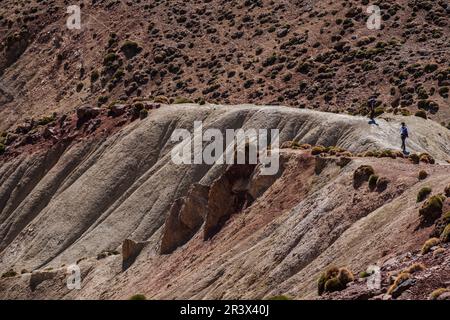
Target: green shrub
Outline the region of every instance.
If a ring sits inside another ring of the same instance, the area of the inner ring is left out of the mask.
[[[97,81],[99,77],[100,76],[98,71],[97,70],[93,70],[95,71],[92,71],[90,78],[91,79],[91,83],[93,83]]]
[[[192,103],[194,102],[190,99],[181,97],[177,97],[174,101],[174,104],[185,104]]]
[[[450,224],[448,224],[445,228],[442,234],[441,235],[441,241],[445,243],[446,242],[450,242]]]
[[[112,78],[113,78],[113,80],[118,82],[119,81],[124,77],[125,73],[123,69],[121,68],[119,68],[114,74]]]
[[[2,143],[0,143],[0,155],[4,153],[6,150],[6,148],[4,144]]]
[[[318,145],[320,146],[316,146],[312,148],[311,153],[313,155],[318,155],[324,153],[328,152],[327,151],[327,148],[323,146],[322,146]]]
[[[421,263],[415,263],[403,271],[404,272],[411,274],[422,271],[426,269],[425,265]]]
[[[146,109],[142,109],[141,111],[140,109],[139,117],[141,120],[146,118],[148,115],[148,111]]]
[[[396,278],[394,282],[388,290],[387,292],[388,294],[392,294],[395,289],[402,283],[411,278],[411,276],[409,273],[401,272]]]
[[[318,294],[321,295],[325,292],[325,284],[328,280],[332,278],[337,277],[338,273],[339,273],[339,269],[335,267],[331,267],[323,273],[321,275],[318,280]]]
[[[435,162],[434,158],[430,155],[427,153],[423,153],[419,155],[419,157],[420,161],[426,163],[430,164],[434,164]]]
[[[114,53],[110,53],[105,56],[103,61],[103,65],[110,65],[115,61],[118,59],[118,55]]]
[[[158,96],[154,98],[154,102],[156,103],[169,104],[169,99],[167,97],[163,96]]]
[[[373,174],[369,177],[368,184],[369,182],[369,188],[372,190],[374,190],[377,184],[377,182],[379,178],[377,175]]]
[[[443,201],[444,200],[442,195],[437,195],[430,197],[423,205],[421,209],[419,210],[419,214],[421,217],[422,222],[426,223],[429,222],[433,222],[437,219],[442,215]]]
[[[377,191],[381,192],[385,190],[387,187],[389,183],[389,179],[385,177],[381,177],[377,180],[376,187]]]
[[[340,268],[339,271],[338,277],[341,283],[346,284],[351,282],[354,281],[354,277],[352,272],[349,269],[345,268]]]
[[[80,83],[78,83],[76,87],[76,91],[79,92],[83,89],[84,85],[81,81]]]
[[[133,296],[128,299],[130,300],[147,300],[146,296],[142,294],[137,294],[133,295]]]
[[[438,65],[433,63],[434,64],[428,64],[424,66],[424,71],[427,73],[431,73],[437,70],[438,69]]]
[[[369,277],[374,274],[374,271],[370,272],[366,271],[362,271],[361,273],[360,271],[359,277],[361,278],[365,278]]]
[[[429,187],[424,187],[420,189],[418,194],[417,197],[417,202],[421,202],[425,200],[432,191],[433,190]]]
[[[429,252],[430,252],[431,248],[436,246],[440,244],[440,239],[436,238],[430,238],[424,243],[421,249],[421,254],[423,255]]]
[[[376,107],[374,111],[374,113],[375,117],[377,117],[384,113],[385,111],[385,109],[384,108],[380,106],[381,107]]]
[[[371,177],[370,176],[375,174],[374,168],[368,165],[362,165],[355,170],[353,176],[353,181],[354,187],[359,187],[363,182],[367,181]]]
[[[104,104],[108,101],[108,97],[106,96],[102,96],[98,97],[98,104],[99,106]]]
[[[438,91],[439,95],[440,95],[444,98],[448,98],[449,94],[449,88],[447,87],[441,87]]]
[[[120,49],[124,54],[127,58],[131,58],[136,55],[142,50],[136,42],[130,40],[126,40],[122,45],[120,48]]]
[[[363,271],[359,273],[359,277],[362,278],[366,278],[372,275],[370,273],[366,271]]]
[[[8,278],[17,276],[17,272],[12,269],[9,270],[2,274],[1,278]]]
[[[325,292],[333,292],[342,290],[346,288],[347,283],[352,282],[354,278],[353,274],[348,269],[344,268],[339,269],[335,267],[331,267],[323,273],[320,277],[318,281],[318,292],[320,296]]]
[[[419,164],[420,160],[420,159],[419,155],[413,153],[411,154],[410,154],[408,158],[411,162],[415,164]]]
[[[324,288],[324,291],[327,292],[333,292],[340,291],[344,289],[345,289],[345,285],[336,277],[335,277],[326,281]]]
[[[424,119],[427,119],[427,115],[426,111],[422,110],[418,110],[415,114],[416,117],[420,117]]]
[[[429,298],[430,300],[434,300],[438,299],[438,297],[444,293],[449,292],[450,290],[446,288],[440,288],[435,290],[430,294]]]
[[[56,120],[56,114],[51,114],[53,115],[43,117],[38,120],[37,121],[37,125],[41,125],[43,126],[53,122]]]
[[[378,155],[378,157],[383,158],[383,157],[387,157],[395,159],[397,156],[397,155],[393,150],[387,149],[385,149],[381,151]]]
[[[446,223],[450,223],[450,211],[442,215],[442,220]]]
[[[422,170],[420,170],[418,176],[419,180],[423,180],[427,178],[428,177],[428,173],[426,171]]]

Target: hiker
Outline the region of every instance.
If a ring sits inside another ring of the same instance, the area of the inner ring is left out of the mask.
[[[369,100],[368,99],[369,115],[370,119],[373,124],[375,122],[374,117],[375,119],[375,112],[376,98],[375,96],[371,96]]]
[[[407,139],[409,135],[408,134],[408,128],[407,128],[405,123],[403,121],[401,124],[401,133],[402,147],[403,153],[406,153],[406,139]]]

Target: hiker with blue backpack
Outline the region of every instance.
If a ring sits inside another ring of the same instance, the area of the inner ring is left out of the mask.
[[[402,147],[403,153],[407,154],[406,149],[406,139],[407,139],[409,135],[408,133],[408,129],[405,123],[403,121],[401,124],[401,133]]]

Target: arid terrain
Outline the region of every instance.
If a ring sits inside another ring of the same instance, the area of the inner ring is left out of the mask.
[[[54,112],[69,111],[84,103],[107,105],[117,100],[129,100],[136,96],[153,97],[163,96],[173,102],[187,99],[222,104],[239,104],[246,103],[279,105],[353,114],[365,114],[367,99],[373,94],[377,95],[378,112],[415,113],[421,110],[446,127],[450,122],[449,94],[450,74],[449,8],[447,1],[414,0],[362,1],[272,1],[266,0],[228,1],[219,0],[191,1],[141,1],[111,0],[85,1],[81,11],[81,30],[66,28],[68,4],[59,0],[23,1],[3,0],[0,10],[0,114],[0,130],[27,118],[47,116]],[[379,4],[382,15],[381,30],[369,30],[366,25],[369,15],[366,11],[369,4]]]
[[[450,24],[450,7],[446,1],[401,0],[397,1],[228,1],[213,0],[195,1],[85,1],[81,8],[81,30],[66,27],[68,2],[55,0],[23,1],[2,0],[0,14],[0,299],[128,299],[139,294],[151,299],[450,299]],[[204,129],[279,129],[279,145],[270,147],[270,153],[279,154],[280,167],[276,175],[263,176],[261,164],[175,164],[170,156],[182,147],[170,138],[177,128],[193,132],[194,121],[202,121]],[[369,30],[366,25],[370,3],[381,7],[381,30]],[[69,288],[66,281],[74,265],[81,270],[81,288]],[[406,153],[401,153],[400,122],[405,122],[410,130]],[[376,95],[375,123],[368,123],[368,98]]]

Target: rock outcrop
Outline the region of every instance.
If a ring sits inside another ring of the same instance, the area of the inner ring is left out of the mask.
[[[208,213],[208,196],[210,189],[209,187],[199,184],[194,184],[188,191],[186,196],[175,201],[170,210],[164,226],[160,249],[161,254],[169,254],[178,247],[186,243],[197,232],[204,222]]]
[[[69,291],[64,283],[64,273],[42,282],[31,292],[28,274],[0,279],[0,297],[55,298],[126,298],[139,291],[153,298],[261,298],[284,294],[297,298],[316,298],[318,273],[331,265],[347,266],[356,272],[378,261],[385,254],[394,254],[420,248],[435,227],[418,228],[420,221],[417,193],[425,186],[433,186],[433,194],[443,193],[450,182],[449,166],[445,162],[449,153],[449,134],[444,127],[430,127],[427,120],[415,118],[415,132],[409,143],[414,152],[427,152],[436,158],[436,164],[420,162],[416,164],[405,158],[364,156],[366,151],[387,149],[399,142],[381,139],[382,132],[396,132],[402,116],[379,120],[377,130],[370,131],[364,118],[277,107],[193,105],[162,106],[150,112],[145,120],[134,120],[107,135],[86,135],[61,143],[39,144],[41,150],[25,149],[23,153],[2,155],[0,169],[0,272],[27,270],[38,272],[50,267],[57,271],[63,265],[79,263],[83,276],[82,290]],[[280,144],[290,141],[313,145],[329,142],[350,152],[335,152],[336,148],[313,156],[311,147],[298,148],[294,145],[280,150],[280,170],[276,176],[261,176],[259,165],[184,165],[171,162],[171,152],[177,144],[169,138],[176,128],[192,129],[193,121],[203,118],[204,128],[279,128]],[[389,180],[384,189],[372,190],[364,179],[354,188],[353,173],[362,166],[370,166],[378,177]],[[102,126],[120,120],[101,114]],[[122,246],[123,256],[103,253]],[[425,180],[419,180],[416,173],[424,169],[429,174]],[[59,136],[61,128],[54,126]]]

